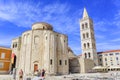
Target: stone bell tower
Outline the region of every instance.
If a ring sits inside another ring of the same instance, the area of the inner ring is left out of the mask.
[[[92,59],[94,62],[95,66],[98,65],[98,61],[96,49],[96,44],[94,34],[93,22],[91,18],[89,16],[85,8],[84,9],[83,16],[81,20],[80,21],[80,25],[81,39],[82,52],[82,56],[83,58]]]

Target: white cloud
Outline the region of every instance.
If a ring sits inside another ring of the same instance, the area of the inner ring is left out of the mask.
[[[31,27],[31,24],[35,22],[42,21],[48,22],[52,24],[55,28],[57,30],[61,32],[74,32],[72,31],[78,30],[79,26],[77,29],[75,21],[76,19],[76,14],[80,14],[81,10],[81,9],[77,11],[71,16],[68,15],[69,10],[70,12],[70,7],[67,3],[63,4],[56,3],[42,6],[39,4],[38,6],[40,7],[36,7],[36,6],[25,3],[19,3],[21,2],[15,4],[11,3],[7,4],[9,5],[1,4],[0,5],[0,18],[7,20],[10,22],[11,22],[19,26],[26,27]],[[68,30],[69,28],[69,31]]]
[[[120,9],[119,11],[118,9],[117,14],[115,14],[113,22],[114,25],[118,27],[116,28],[119,28],[120,30]]]
[[[115,6],[120,7],[120,0],[112,0],[112,2],[113,2]]]
[[[102,39],[106,38],[105,35],[100,34],[96,34],[95,32],[95,38],[98,39]]]
[[[120,49],[120,45],[116,45],[115,43],[109,43],[105,42],[107,43],[103,42],[105,43],[97,43],[97,51],[102,51],[111,50],[115,50],[113,49],[117,50],[115,49]]]
[[[119,35],[120,33],[119,31],[120,30],[116,31],[113,33],[111,34],[114,35]]]
[[[120,42],[120,38],[115,38],[117,39],[110,40],[113,42]]]
[[[104,26],[108,24],[109,23],[105,20],[101,21],[95,21],[94,26],[94,27],[96,31],[100,31],[104,32],[107,31],[107,28]]]
[[[31,24],[35,23],[33,22],[37,22],[41,21],[51,23],[49,24],[53,25],[54,29],[58,32],[63,33],[69,35],[67,36],[71,35],[72,37],[71,40],[70,39],[69,37],[69,41],[71,41],[72,39],[73,38],[74,38],[78,39],[74,36],[78,36],[80,35],[79,30],[80,30],[79,27],[80,27],[79,24],[79,20],[78,15],[79,17],[82,13],[82,10],[80,9],[76,11],[71,13],[70,10],[71,12],[71,6],[69,4],[65,3],[64,4],[58,3],[57,2],[52,4],[44,5],[43,6],[41,2],[40,2],[34,5],[32,5],[28,3],[24,2],[25,3],[21,2],[15,3],[11,2],[6,4],[0,2],[0,18],[3,18],[1,19],[6,20],[20,27],[31,27]],[[71,45],[76,43],[74,40],[73,43],[68,42],[70,43],[69,44],[75,52],[76,53],[80,52],[80,45]],[[11,41],[10,40],[14,37],[11,37],[7,40],[4,38],[1,40],[0,45],[6,44],[4,45],[10,44]],[[79,38],[79,40],[78,43],[80,40]],[[7,42],[9,43],[6,43]]]

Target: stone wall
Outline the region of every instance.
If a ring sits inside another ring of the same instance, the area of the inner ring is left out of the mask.
[[[79,60],[81,67],[80,65],[81,71],[80,73],[87,73],[91,71],[94,66],[94,61],[92,59],[88,59],[80,58]]]
[[[77,57],[72,57],[74,58],[70,58],[69,61],[69,73],[80,73],[80,67],[79,58]]]

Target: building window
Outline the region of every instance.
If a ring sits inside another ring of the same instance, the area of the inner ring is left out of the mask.
[[[116,58],[117,62],[119,60],[117,56]]]
[[[88,24],[86,23],[85,22],[85,27],[88,28]]]
[[[0,68],[3,68],[4,64],[3,62],[0,62]]]
[[[117,61],[117,65],[119,65],[119,61]]]
[[[87,58],[87,54],[85,52],[85,58]]]
[[[102,60],[100,57],[99,61],[101,62]]]
[[[1,59],[4,59],[5,57],[5,53],[1,53]]]
[[[105,54],[105,56],[108,56],[108,54]]]
[[[45,29],[44,25],[43,27],[43,31]]]
[[[119,55],[119,53],[114,53],[117,55]]]
[[[52,59],[50,59],[50,65],[52,65]]]
[[[88,53],[89,59],[91,57],[90,52]]]
[[[102,57],[101,53],[99,56],[100,57]]]
[[[47,37],[46,35],[46,39],[47,41]]]
[[[87,38],[89,38],[89,33],[86,33]]]
[[[14,49],[14,45],[13,43],[13,47]]]
[[[65,60],[65,65],[67,65],[67,60]]]
[[[91,46],[89,45],[91,44],[87,43],[88,48]]]
[[[86,44],[84,42],[84,49],[86,49]]]
[[[107,62],[106,65],[107,67]]]
[[[113,62],[111,62],[111,65],[113,65]]]
[[[59,65],[62,65],[62,60],[59,60]]]
[[[83,39],[85,39],[85,34],[83,34]]]
[[[12,47],[15,48],[17,47],[17,42],[14,42]]]
[[[111,56],[114,54],[112,53],[108,54]]]
[[[112,61],[112,57],[110,57],[111,62]]]
[[[82,29],[84,29],[84,24],[82,24]]]
[[[107,61],[107,58],[105,58],[105,61]]]
[[[17,43],[16,42],[15,47],[17,47]]]

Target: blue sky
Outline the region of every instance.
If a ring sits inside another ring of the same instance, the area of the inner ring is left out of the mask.
[[[68,39],[69,45],[74,52],[74,53],[78,55],[82,52],[81,51],[80,31],[79,21],[82,17],[83,8],[86,7],[87,10],[90,17],[93,19],[94,23],[95,37],[96,39],[97,51],[101,51],[115,49],[120,49],[120,0],[0,0],[0,46],[3,46],[10,47],[12,39],[17,37],[21,35],[24,31],[29,30],[31,29],[31,25],[35,22],[46,22],[51,24],[52,25],[53,25],[55,31],[68,35]]]

